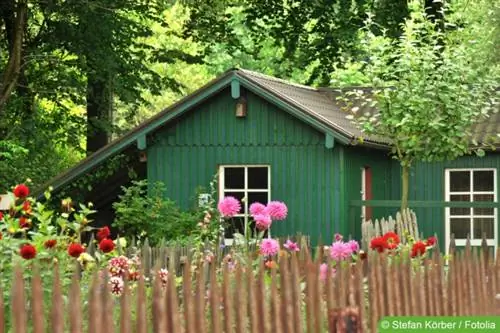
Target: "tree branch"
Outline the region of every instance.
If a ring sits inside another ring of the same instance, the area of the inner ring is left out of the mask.
[[[13,32],[13,42],[9,54],[9,59],[3,74],[2,81],[0,84],[0,117],[4,112],[4,106],[16,86],[19,77],[21,62],[23,42],[27,12],[27,0],[20,0],[17,5],[14,29]]]

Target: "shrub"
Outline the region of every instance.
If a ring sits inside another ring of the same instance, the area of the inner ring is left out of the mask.
[[[145,179],[140,181],[133,181],[131,186],[127,187],[122,187],[124,193],[119,197],[119,201],[113,204],[116,215],[113,225],[119,229],[120,234],[128,238],[137,237],[142,240],[147,237],[151,245],[158,244],[163,239],[167,241],[185,237],[191,234],[195,230],[198,220],[196,212],[182,211],[178,205],[172,200],[164,197],[165,187],[162,183],[158,182],[152,185],[148,194],[148,183]]]

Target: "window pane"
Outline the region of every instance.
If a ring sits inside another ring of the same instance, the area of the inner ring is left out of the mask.
[[[268,168],[266,167],[249,167],[248,170],[248,188],[251,189],[268,189]]]
[[[470,171],[451,171],[450,174],[450,191],[453,192],[470,191]]]
[[[240,167],[227,167],[225,168],[224,169],[224,188],[227,189],[244,189],[245,184],[244,181],[244,168]]]
[[[474,221],[474,238],[479,239],[483,238],[482,237],[483,233],[486,233],[486,238],[489,239],[493,239],[494,237],[494,219],[492,218],[475,218]]]
[[[244,214],[245,212],[245,205],[244,205],[242,200],[244,197],[244,192],[224,192],[224,196],[230,196],[234,197],[239,200],[241,205],[241,209],[239,213],[237,214]]]
[[[473,171],[473,181],[474,191],[494,191],[494,175],[493,171]]]
[[[450,215],[470,215],[471,208],[452,208],[454,207],[450,208]],[[450,195],[450,201],[470,201],[470,195]]]
[[[224,222],[225,223],[224,228],[224,232],[225,238],[233,238],[233,234],[235,233],[239,233],[244,234],[244,217],[234,217]]]
[[[456,240],[457,239],[466,239],[468,234],[470,234],[470,219],[468,218],[451,218],[450,221],[450,230],[451,234],[454,234]]]
[[[252,203],[257,202],[261,203],[265,205],[266,205],[268,200],[268,192],[249,192],[248,195],[248,200],[249,207]]]
[[[494,215],[494,208],[474,208],[474,215]],[[474,195],[474,201],[480,201],[493,202],[494,200],[494,196],[493,194],[489,195],[490,194],[486,195],[480,194],[482,195]]]

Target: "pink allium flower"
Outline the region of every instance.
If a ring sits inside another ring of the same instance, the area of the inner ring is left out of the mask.
[[[271,256],[275,255],[279,252],[280,246],[278,241],[274,239],[268,238],[264,239],[263,239],[260,245],[260,251],[262,255]]]
[[[272,223],[271,217],[269,215],[265,214],[256,214],[258,215],[254,215],[253,217],[256,223],[256,228],[261,231],[269,229]]]
[[[339,233],[336,233],[334,236],[335,241],[341,241],[343,240],[343,236]]]
[[[265,214],[266,206],[261,203],[257,202],[253,203],[252,203],[249,208],[249,211],[252,216],[258,215]]]
[[[354,253],[358,252],[360,248],[359,243],[355,240],[350,240],[350,241],[346,243],[349,246],[353,253]]]
[[[352,255],[353,252],[350,245],[341,241],[338,241],[333,243],[330,247],[330,255],[333,260],[340,260],[345,259]]]
[[[288,239],[284,244],[283,246],[288,250],[292,252],[296,251],[300,251],[299,246],[294,242]]]
[[[282,220],[286,219],[288,211],[287,207],[284,202],[276,201],[272,201],[267,204],[266,210],[273,220]]]
[[[108,281],[111,291],[111,293],[118,296],[121,295],[124,289],[124,282],[122,278],[117,276],[113,276],[109,279],[109,283]]]
[[[241,205],[239,201],[235,198],[231,196],[227,196],[229,197],[225,197],[219,202],[218,207],[218,209],[222,216],[227,217],[231,217],[237,214],[241,209]]]
[[[322,265],[321,263],[319,270],[320,276],[319,276],[321,281],[326,281],[328,273],[328,268],[329,268],[328,264],[324,263]],[[336,272],[335,268],[331,268],[331,277],[334,277],[336,273]]]

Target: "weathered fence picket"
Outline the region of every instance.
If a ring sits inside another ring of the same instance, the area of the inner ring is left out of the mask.
[[[57,267],[49,304],[43,304],[44,296],[39,272],[35,272],[30,284],[25,284],[20,268],[14,271],[11,299],[11,319],[6,330],[18,333],[41,332],[50,327],[50,332],[62,332],[69,327],[70,332],[118,332],[122,333],[171,332],[187,333],[192,332],[211,333],[234,332],[315,332],[376,332],[379,319],[385,316],[431,316],[500,315],[500,255],[495,257],[482,255],[468,245],[465,251],[457,252],[455,257],[447,262],[437,253],[423,262],[421,269],[415,269],[407,258],[395,263],[390,263],[391,258],[375,253],[369,254],[367,264],[362,262],[338,267],[334,275],[328,270],[326,280],[320,276],[320,261],[309,257],[302,259],[295,255],[280,258],[276,268],[268,268],[262,263],[257,271],[248,263],[234,268],[226,263],[217,271],[216,265],[198,267],[194,272],[191,265],[184,265],[182,275],[182,288],[178,287],[173,272],[169,277],[166,284],[156,277],[148,282],[141,278],[134,289],[127,287],[136,282],[128,281],[120,298],[113,296],[107,289],[107,274],[93,276],[88,295],[82,296],[82,282],[76,273],[71,282],[67,300],[63,295],[63,286],[58,274]],[[4,300],[0,298],[0,318],[6,318]],[[152,293],[146,293],[147,283],[151,283]],[[4,331],[4,320],[0,320],[0,333]],[[88,313],[88,322],[83,322],[83,313]],[[205,267],[209,270],[208,279],[204,271]]]

